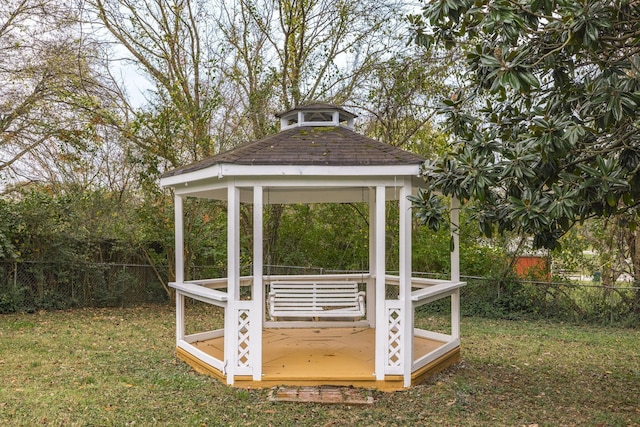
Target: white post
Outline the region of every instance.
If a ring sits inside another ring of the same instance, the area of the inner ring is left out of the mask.
[[[240,193],[239,188],[232,184],[228,187],[228,206],[227,265],[228,291],[230,298],[237,302],[240,298],[239,280],[240,276],[240,219]]]
[[[408,198],[411,194],[412,188],[409,180],[405,180],[404,184],[400,189],[399,198],[399,298],[402,302],[402,330],[401,347],[403,363],[404,386],[408,388],[411,384],[411,379],[413,360],[413,310],[411,298],[412,258],[412,217],[411,204]]]
[[[376,299],[375,303],[376,321],[375,342],[376,340],[375,353],[375,358],[376,380],[384,380],[386,367],[388,348],[388,314],[386,310],[386,264],[385,260],[386,254],[386,216],[385,214],[386,202],[385,186],[376,186],[375,213],[375,279],[376,287],[375,291]]]
[[[176,291],[176,342],[179,342],[185,339],[185,335],[184,311],[185,305],[185,296],[178,291]]]
[[[225,324],[224,347],[227,382],[229,384],[233,384],[235,375],[238,357],[238,303],[240,299],[239,280],[239,251],[240,247],[239,242],[239,223],[240,199],[239,188],[234,184],[230,184],[227,193],[227,213],[228,217],[227,222],[227,288],[228,298],[227,307],[225,311]]]
[[[183,197],[176,195],[174,197],[174,212],[175,252],[175,280],[178,284],[184,282],[184,229],[183,225],[184,221],[183,216]],[[183,340],[185,335],[184,318],[184,296],[176,290],[176,342]]]
[[[253,369],[253,381],[260,381],[262,374],[262,329],[265,316],[265,301],[263,277],[263,186],[255,186],[253,190],[253,287],[252,296],[253,300],[251,316],[251,338],[250,342],[251,348],[251,354]]]
[[[371,328],[376,328],[376,315],[377,311],[376,304],[376,284],[375,280],[376,270],[376,246],[377,242],[376,233],[376,189],[369,189],[369,272],[369,279],[367,280],[366,299],[367,320],[368,320]]]
[[[456,289],[454,293],[451,296],[451,333],[452,337],[456,340],[460,340],[460,289]]]

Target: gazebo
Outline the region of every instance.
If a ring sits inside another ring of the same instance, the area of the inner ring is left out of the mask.
[[[355,115],[340,107],[326,104],[314,104],[296,108],[278,115],[281,131],[276,134],[164,174],[160,185],[173,189],[175,197],[175,281],[169,284],[176,292],[176,336],[177,356],[199,371],[238,387],[269,387],[277,385],[346,385],[392,391],[409,387],[460,360],[459,309],[459,292],[464,283],[460,281],[458,236],[454,231],[450,280],[436,280],[412,276],[412,215],[410,197],[421,183],[420,168],[424,158],[358,134],[353,129]],[[348,203],[363,202],[369,206],[369,251],[368,268],[358,273],[302,275],[269,275],[264,264],[263,241],[263,217],[266,204]],[[183,200],[188,197],[227,201],[227,277],[185,281]],[[220,307],[224,313],[224,329],[185,333],[185,301],[189,298]],[[414,321],[416,308],[444,298],[451,299],[451,317],[445,331],[432,331],[415,327]],[[240,273],[240,204],[253,205],[252,273],[243,277]],[[399,271],[387,271],[386,236],[388,227],[385,208],[389,200],[399,205]],[[455,199],[452,203],[452,223],[457,224],[457,205]]]

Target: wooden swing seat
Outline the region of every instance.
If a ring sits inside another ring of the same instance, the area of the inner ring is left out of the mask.
[[[356,282],[333,282],[297,281],[295,282],[271,282],[270,287],[270,292],[268,297],[269,311],[272,320],[283,318],[310,318],[314,320],[323,319],[338,319],[347,318],[356,320],[365,316],[365,293],[360,291]]]

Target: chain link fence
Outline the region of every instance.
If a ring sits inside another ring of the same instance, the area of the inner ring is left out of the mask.
[[[169,279],[169,268],[165,266],[101,263],[62,264],[50,262],[23,261],[19,262],[0,262],[0,313],[46,309],[61,309],[77,307],[127,306],[168,301],[167,283]],[[464,315],[496,316],[510,318],[526,317],[553,318],[571,321],[583,321],[613,324],[640,325],[640,289],[629,282],[618,282],[613,288],[597,283],[563,281],[559,282],[527,281],[511,277],[481,277],[461,276],[468,284],[461,291],[461,308]],[[310,267],[280,266],[265,266],[265,273],[269,275],[292,274],[331,274],[348,272]],[[225,268],[209,266],[198,266],[188,268],[187,275],[189,279],[199,279],[225,277]],[[447,301],[424,306],[424,310],[448,311]],[[241,275],[252,275],[252,266],[248,265],[241,268]],[[420,277],[447,278],[429,273],[413,273]]]
[[[559,281],[531,281],[512,276],[494,277],[460,276],[468,284],[461,289],[461,309],[463,315],[474,315],[488,317],[513,318],[551,318],[564,321],[583,322],[628,326],[640,326],[640,287],[634,286],[633,282],[618,282],[613,286],[607,286],[597,282],[563,280]],[[443,301],[438,304],[424,306],[426,310],[448,311],[447,302]],[[446,279],[442,276],[428,273],[413,273],[418,276]]]
[[[61,263],[34,261],[0,262],[0,312],[31,311],[42,309],[62,309],[76,307],[127,306],[139,304],[167,301],[166,284],[168,280],[168,269],[164,266],[155,266],[131,264],[89,263],[59,264]]]

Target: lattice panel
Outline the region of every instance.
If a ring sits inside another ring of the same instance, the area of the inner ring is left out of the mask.
[[[238,310],[238,367],[250,367],[250,321],[249,310],[245,309]]]
[[[388,314],[388,329],[387,362],[387,367],[400,367],[402,363],[402,323],[401,310],[398,308],[390,308]]]

